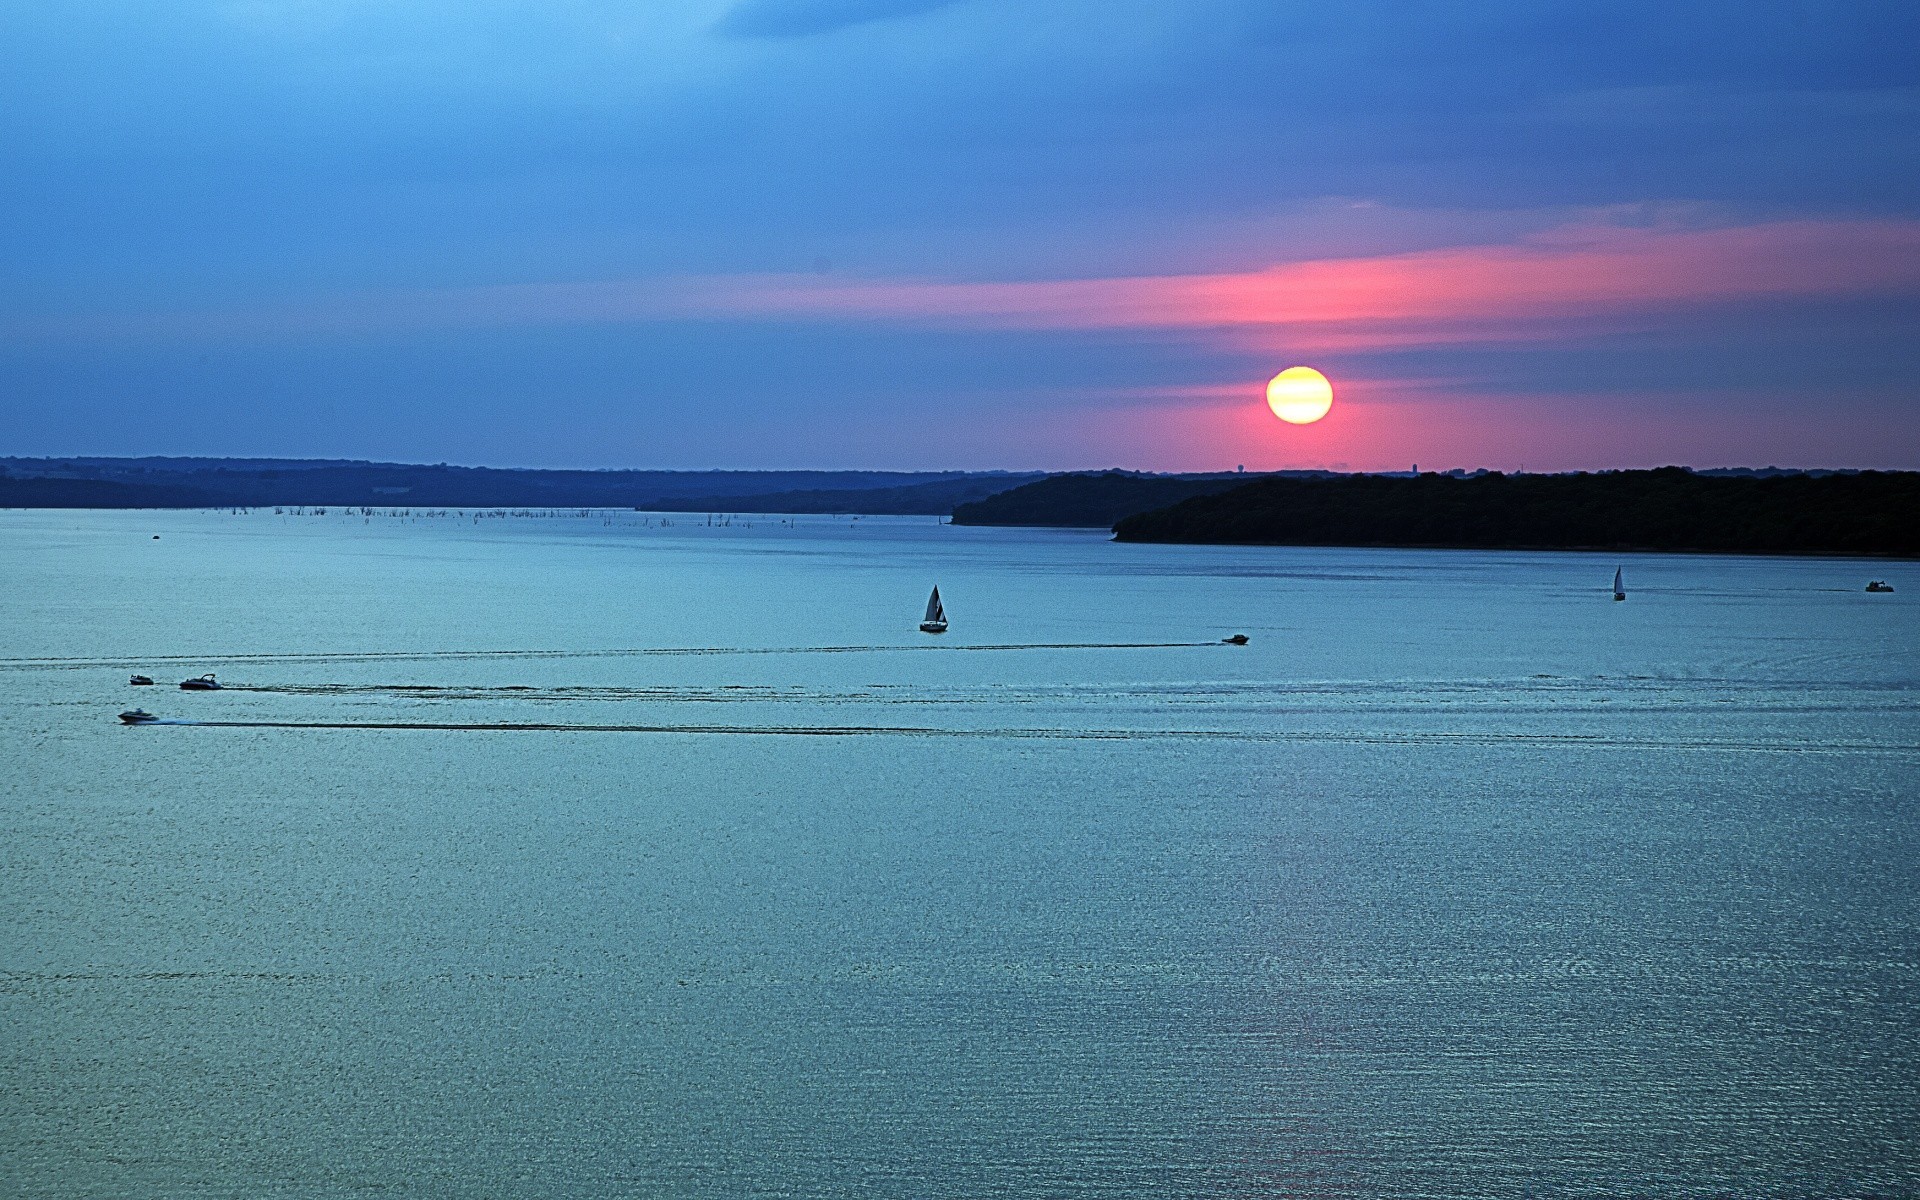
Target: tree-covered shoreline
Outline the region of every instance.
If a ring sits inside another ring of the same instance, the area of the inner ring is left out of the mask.
[[[1355,476],[1320,479],[1264,478],[1234,489],[1126,517],[1115,524],[1116,540],[1132,542],[1671,551],[1920,557],[1920,472],[1886,472],[1759,478],[1708,477],[1672,466],[1660,469],[1559,475]]]

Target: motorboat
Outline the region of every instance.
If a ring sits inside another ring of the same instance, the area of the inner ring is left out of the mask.
[[[1891,585],[1883,581],[1875,580],[1868,583],[1865,589],[1866,592],[1881,593],[1890,593],[1895,590]]]
[[[130,677],[129,684],[132,686],[150,686],[154,685],[154,680],[150,677],[138,674],[135,674]]]
[[[209,673],[202,676],[182,681],[178,686],[183,690],[219,690],[221,686],[217,681],[214,674]]]
[[[1233,645],[1242,646],[1246,645],[1250,642],[1248,636],[1244,634],[1234,634],[1223,639],[1224,643]]]
[[[928,601],[923,620],[919,627],[923,633],[938,634],[948,631],[948,623],[937,586],[935,586]]]
[[[118,719],[125,724],[132,725],[155,722],[158,718],[142,709],[134,709],[121,712]]]

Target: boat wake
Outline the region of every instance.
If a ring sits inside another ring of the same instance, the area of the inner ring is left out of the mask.
[[[0,659],[0,670],[37,670],[119,668],[158,663],[266,664],[343,663],[433,661],[620,658],[662,656],[755,656],[921,652],[992,652],[1052,650],[1127,650],[1213,647],[1223,642],[1123,642],[849,645],[797,647],[669,647],[586,650],[477,650],[408,652],[400,651],[322,653],[173,655],[101,658],[70,658],[48,657]]]
[[[1673,680],[1632,677],[1623,679],[1392,680],[1388,681],[1258,680],[1192,682],[944,685],[877,683],[827,690],[799,684],[712,684],[576,685],[293,682],[225,685],[222,690],[270,695],[434,702],[513,702],[540,705],[571,703],[754,704],[966,708],[985,706],[1070,705],[1078,709],[1114,707],[1331,715],[1446,712],[1454,715],[1661,712],[1731,713],[1905,712],[1913,708],[1915,688],[1902,684],[1783,685],[1749,680]]]
[[[1667,739],[1548,733],[1269,731],[1187,729],[960,728],[923,726],[837,725],[615,724],[545,722],[296,721],[292,720],[172,720],[142,724],[212,728],[248,728],[381,731],[610,733],[709,736],[977,738],[1118,741],[1215,740],[1255,743],[1377,745],[1508,748],[1548,747],[1638,751],[1652,750],[1721,753],[1815,754],[1920,756],[1920,745],[1864,742],[1761,742],[1727,739]]]

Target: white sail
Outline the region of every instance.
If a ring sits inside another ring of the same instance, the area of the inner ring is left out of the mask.
[[[1615,576],[1613,582],[1613,593],[1617,596],[1624,595],[1622,580],[1622,569],[1617,567]]]
[[[946,619],[937,586],[935,586],[929,598],[924,619],[924,623],[945,623]]]

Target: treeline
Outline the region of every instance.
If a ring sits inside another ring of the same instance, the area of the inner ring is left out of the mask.
[[[1920,472],[1892,472],[1751,478],[1708,477],[1671,467],[1652,470],[1555,475],[1351,476],[1312,480],[1271,478],[1124,518],[1115,525],[1116,540],[1137,542],[1639,550],[1920,556]]]
[[[953,504],[1038,478],[1036,473],[966,472],[547,470],[311,460],[126,459],[84,458],[62,459],[0,458],[0,507],[244,507],[354,505],[478,508],[607,507],[701,511],[948,512]]]
[[[953,508],[954,525],[1067,526],[1110,528],[1123,517],[1245,485],[1247,475],[1160,476],[1111,471],[1105,473],[1057,475],[1002,492],[985,499]]]
[[[750,512],[804,514],[843,513],[921,515],[945,515],[964,505],[1043,477],[1037,474],[974,476],[896,487],[796,490],[762,494],[660,498],[648,507],[655,511],[692,512]]]
[[[164,485],[146,485],[91,479],[47,478],[16,478],[0,475],[0,508],[72,508],[76,509],[193,508],[218,506],[221,502],[209,493],[192,488]]]

